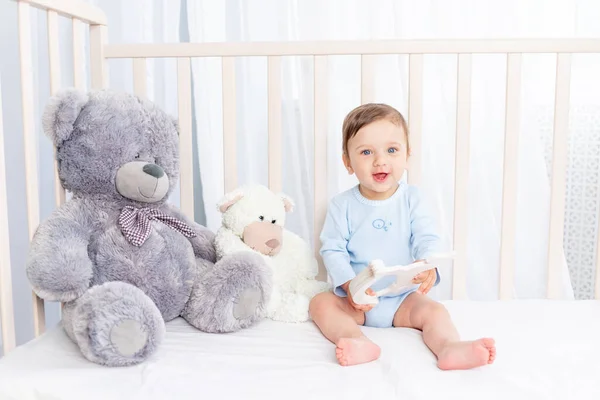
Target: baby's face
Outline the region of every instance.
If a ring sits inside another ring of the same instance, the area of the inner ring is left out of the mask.
[[[405,169],[407,164],[407,149],[406,136],[402,127],[384,119],[376,121],[361,128],[354,137],[348,141],[348,155],[344,155],[344,162],[349,174],[355,173],[359,181],[362,194],[366,197],[375,200],[386,199],[394,193]]]

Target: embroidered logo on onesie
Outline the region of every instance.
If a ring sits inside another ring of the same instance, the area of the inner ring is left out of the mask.
[[[391,222],[387,222],[387,223],[382,219],[376,219],[372,222],[372,226],[377,229],[383,229],[384,231],[388,231],[389,227],[393,224]]]

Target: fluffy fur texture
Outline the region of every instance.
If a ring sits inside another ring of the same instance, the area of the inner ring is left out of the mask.
[[[53,142],[56,147],[60,147],[65,140],[72,134],[75,122],[82,109],[89,100],[87,94],[74,89],[70,89],[63,92],[61,96],[57,96],[52,98],[46,107],[46,111],[43,116],[42,121],[42,126],[45,133]]]
[[[293,201],[286,195],[274,193],[262,185],[248,185],[240,188],[226,195],[217,207],[223,212],[222,226],[217,232],[215,242],[218,259],[240,252],[250,251],[263,258],[273,275],[273,286],[270,300],[266,309],[266,316],[272,319],[287,322],[301,322],[309,319],[308,308],[310,300],[314,295],[329,288],[328,284],[315,279],[318,272],[318,264],[306,242],[297,235],[284,228],[286,211],[292,209]],[[245,228],[257,222],[278,224],[283,228],[281,248],[277,254],[272,256],[257,251],[246,244],[253,241],[244,238]]]
[[[96,363],[111,366],[131,365],[147,359],[159,345],[164,333],[164,322],[181,315],[199,329],[212,332],[229,332],[248,326],[254,321],[268,299],[271,283],[264,261],[250,254],[224,259],[215,265],[214,233],[189,219],[178,209],[165,201],[177,183],[179,162],[177,125],[173,119],[151,103],[129,94],[103,91],[86,94],[70,90],[54,96],[46,109],[43,119],[45,133],[56,143],[59,174],[63,185],[74,196],[38,227],[31,244],[27,265],[27,275],[36,293],[46,300],[66,302],[63,325],[72,340],[78,344],[84,356]],[[197,235],[189,238],[158,221],[152,221],[150,237],[139,247],[130,244],[116,223],[124,206],[151,207],[187,223]],[[146,194],[141,201],[136,188],[158,187],[159,178],[168,184],[168,190]],[[139,165],[123,175],[118,173],[125,165]],[[225,277],[213,271],[228,271]],[[119,175],[121,190],[116,186]]]
[[[192,324],[196,326],[202,326],[203,330],[214,333],[229,332],[248,327],[261,318],[264,314],[271,295],[271,272],[265,262],[257,254],[250,252],[239,252],[222,258],[215,266],[208,265],[204,268],[203,279],[195,282],[201,288],[193,290],[192,295],[182,315]],[[205,281],[212,282],[206,286]],[[230,318],[233,314],[237,318]],[[231,299],[237,299],[233,303]]]
[[[141,290],[130,284],[122,282],[108,282],[101,285],[92,287],[81,297],[71,302],[67,303],[63,309],[63,321],[66,331],[70,338],[78,344],[83,352],[90,360],[100,364],[115,366],[123,366],[142,361],[154,351],[163,338],[165,331],[164,321],[159,310],[150,298]],[[118,339],[113,334],[117,331],[121,331]]]

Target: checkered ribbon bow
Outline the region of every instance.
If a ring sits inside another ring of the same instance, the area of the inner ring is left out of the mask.
[[[156,220],[163,223],[187,237],[195,237],[196,234],[189,225],[184,222],[166,214],[156,209],[150,208],[136,208],[132,206],[127,206],[122,209],[119,217],[118,222],[121,229],[126,238],[135,246],[141,246],[149,236],[151,231],[151,221]]]

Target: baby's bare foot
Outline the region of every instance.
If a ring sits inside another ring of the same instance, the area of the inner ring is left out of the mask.
[[[336,356],[340,365],[344,366],[348,366],[370,362],[380,357],[380,348],[366,337],[362,337],[360,338],[343,338],[338,341],[336,351]]]
[[[484,338],[475,341],[467,342],[460,342],[448,344],[440,353],[438,359],[438,367],[443,370],[448,370],[469,369],[492,363],[495,359],[496,355],[495,341],[490,338]]]

